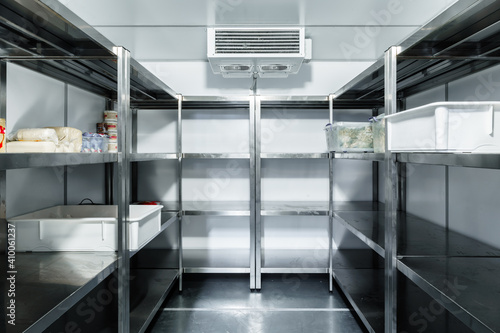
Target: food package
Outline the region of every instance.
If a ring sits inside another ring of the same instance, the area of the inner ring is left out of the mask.
[[[82,147],[81,151],[85,153],[104,153],[108,152],[108,136],[106,135],[96,133],[86,132],[82,136],[83,140],[82,143]]]
[[[56,152],[56,144],[53,142],[46,142],[24,141],[15,141],[11,142],[8,142],[6,146],[7,153],[51,153]]]
[[[6,142],[5,134],[6,132],[6,121],[4,118],[0,118],[0,153],[5,153],[6,151],[6,146],[5,148]]]
[[[8,141],[21,141],[42,142],[51,142],[57,145],[59,141],[56,131],[52,128],[29,128],[25,129],[20,129],[17,131],[8,135]]]
[[[82,131],[75,128],[67,127],[48,127],[55,130],[58,137],[58,144],[55,152],[62,152],[67,153],[80,152],[82,148]]]
[[[329,151],[344,152],[373,152],[373,142],[372,127],[370,122],[337,122],[332,125],[327,125],[325,128],[325,132]]]

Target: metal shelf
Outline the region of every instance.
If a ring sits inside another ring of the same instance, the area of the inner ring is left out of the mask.
[[[169,269],[131,269],[130,278],[137,279],[137,283],[147,289],[146,293],[140,301],[140,303],[133,308],[130,313],[130,332],[134,332],[141,333],[145,332],[151,322],[173,286],[178,277],[178,270]],[[134,290],[131,290],[131,295],[134,296]]]
[[[261,273],[292,273],[303,274],[328,273],[328,248],[322,249],[289,249],[285,250],[273,249],[267,249],[263,248],[261,256],[262,260],[262,264]]]
[[[109,163],[114,163],[118,161],[118,153],[5,153],[0,155],[0,170],[31,168],[52,167],[78,165]]]
[[[398,255],[403,256],[485,256],[500,256],[500,250],[463,235],[452,231],[448,231],[443,227],[414,216],[400,212],[398,215],[398,226],[399,230],[398,239]],[[381,256],[385,257],[384,243],[385,245],[385,211],[343,211],[335,213],[334,217],[351,232]]]
[[[117,71],[116,56],[113,51],[114,44],[60,3],[54,0],[32,1],[26,1],[4,0],[0,6],[1,17],[0,28],[9,32],[1,42],[0,46],[4,52],[0,59],[7,59],[25,67],[92,92],[112,98],[116,98],[117,84]],[[131,82],[130,90],[131,98],[137,100],[172,100],[176,94],[173,90],[143,67],[140,63],[131,59]]]
[[[383,153],[357,153],[339,152],[335,152],[334,154],[334,158],[337,159],[352,159],[359,160],[378,161],[384,161],[385,154]]]
[[[204,215],[227,216],[250,216],[250,202],[246,201],[182,201],[182,215]]]
[[[154,161],[161,160],[176,160],[179,158],[179,154],[175,153],[133,153],[129,155],[130,159],[130,162]]]
[[[467,326],[476,332],[500,332],[500,319],[497,312],[500,307],[500,286],[497,279],[500,274],[500,258],[467,258],[452,257],[448,258],[404,258],[398,261],[397,266],[402,273],[427,293]]]
[[[184,153],[183,152],[182,157],[186,159],[250,159],[250,154],[248,153]]]
[[[178,221],[178,213],[176,212],[161,211],[161,219],[162,223],[159,231],[156,233],[146,242],[141,247],[136,250],[130,251],[130,257],[132,257],[138,253],[140,251],[151,241],[164,231],[171,225],[175,222]]]
[[[250,249],[204,249],[200,250],[188,249],[183,249],[183,256],[184,272],[189,273],[250,273]]]
[[[496,154],[476,154],[454,153],[398,153],[396,156],[398,162],[405,163],[419,164],[440,165],[465,167],[495,169],[500,169],[500,155]]]
[[[297,201],[293,202],[289,201],[278,202],[277,200],[272,202],[262,202],[261,207],[261,216],[285,216],[290,215],[294,216],[299,215],[322,216],[329,216],[329,204],[327,201],[323,202],[315,202]]]
[[[328,159],[329,157],[329,153],[261,153],[260,156],[263,159]]]
[[[16,253],[16,302],[17,306],[16,319],[16,329],[23,332],[42,332],[85,296],[104,279],[112,273],[117,267],[116,256],[115,252],[53,252],[49,253]],[[5,256],[2,260],[6,261]]]

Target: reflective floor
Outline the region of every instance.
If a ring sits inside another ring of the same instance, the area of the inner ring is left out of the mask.
[[[337,289],[333,293],[329,293],[327,275],[303,274],[299,275],[289,274],[263,275],[261,292],[250,292],[249,287],[248,275],[202,275],[186,274],[184,278],[184,290],[180,294],[175,288],[147,332],[154,333],[164,332],[173,333],[297,333],[302,332],[317,333],[350,333],[365,332],[355,317],[354,312],[345,302]]]

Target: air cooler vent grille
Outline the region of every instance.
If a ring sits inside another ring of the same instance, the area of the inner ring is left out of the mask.
[[[300,45],[300,30],[215,30],[215,54],[300,54],[301,50]]]

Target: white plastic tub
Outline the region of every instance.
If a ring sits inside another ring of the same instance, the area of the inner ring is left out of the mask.
[[[385,116],[386,121],[389,150],[404,152],[418,151],[423,152],[453,152],[476,153],[500,153],[500,102],[441,102],[430,104],[391,115]]]
[[[9,223],[16,223],[16,250],[20,252],[33,251],[43,252],[50,251],[116,251],[118,247],[117,238],[117,206],[95,205],[69,205],[65,206],[57,206],[8,219]],[[129,239],[129,249],[136,250],[157,235],[161,227],[161,205],[130,205]]]
[[[328,150],[330,151],[343,152],[373,152],[373,140],[372,127],[370,122],[337,122],[332,125],[328,125],[325,128],[325,132]]]

